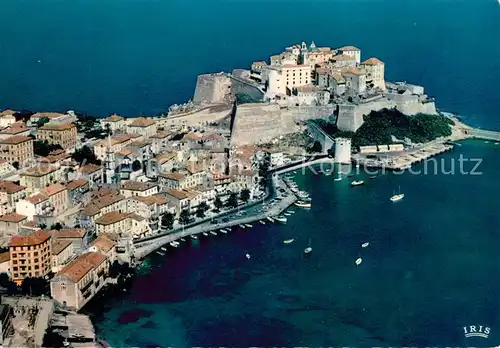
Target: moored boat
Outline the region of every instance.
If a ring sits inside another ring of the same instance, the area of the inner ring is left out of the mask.
[[[298,207],[305,208],[311,208],[311,203],[309,202],[301,201],[297,201],[293,203]]]
[[[356,259],[355,263],[356,265],[360,265],[362,262],[362,258],[357,258],[359,259]]]
[[[223,229],[221,229],[220,232],[224,234],[227,234],[229,232],[227,230]]]
[[[263,225],[267,224],[264,222],[266,221],[261,220],[258,222]]]
[[[250,224],[245,224],[244,223],[245,227],[250,228],[253,226]]]
[[[164,247],[159,248],[162,250],[160,251],[164,251],[168,250]]]
[[[208,236],[208,233],[207,232],[203,232],[204,237],[205,236]]]
[[[214,236],[217,236],[217,233],[214,231],[210,231],[210,234]]]
[[[241,227],[239,228],[245,229],[245,225],[241,224],[237,226]]]
[[[169,243],[170,245],[171,246],[175,248],[176,248],[180,245],[176,242],[173,242]]]
[[[352,187],[359,186],[364,184],[364,181],[362,180],[354,180],[356,181],[352,181],[351,184]]]
[[[199,238],[195,235],[191,235],[191,237],[193,240],[197,240]]]
[[[397,195],[394,191],[393,194],[393,195],[390,199],[391,202],[394,202],[399,201],[404,198],[405,195],[400,192],[400,186],[398,189],[398,193]]]
[[[275,217],[275,220],[281,223],[285,223],[287,222],[287,218],[284,216],[279,216]]]
[[[311,243],[311,239],[309,239],[308,247],[304,249],[304,254],[306,254],[306,255],[311,253],[312,251]]]
[[[364,248],[368,247],[370,243],[368,242],[363,243],[362,246],[361,244],[362,248]]]
[[[271,217],[267,217],[267,220],[271,222],[274,222],[274,219]]]
[[[294,242],[294,238],[290,239],[288,239],[283,241],[284,244],[290,244]]]

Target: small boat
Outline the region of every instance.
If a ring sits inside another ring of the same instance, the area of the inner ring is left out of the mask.
[[[248,254],[245,255],[247,259],[250,259],[251,258],[250,254],[246,253]]]
[[[227,230],[223,229],[221,229],[220,232],[224,234],[227,234],[229,232]]]
[[[312,251],[311,243],[311,239],[309,239],[308,247],[304,249],[304,254],[306,254],[306,255],[311,253]]]
[[[368,242],[366,242],[362,244],[361,247],[364,248],[368,247],[370,243]]]
[[[246,224],[244,225],[248,228],[254,227],[250,224]]]
[[[356,265],[360,265],[362,262],[362,258],[357,258],[359,259],[356,259],[355,263]]]
[[[358,163],[356,163],[356,168],[359,168],[360,166],[360,164]]]
[[[291,213],[287,212],[283,213],[284,216],[288,216],[293,215]]]
[[[356,181],[357,180],[353,181],[352,180],[351,185],[352,187],[359,186],[364,184],[364,181],[362,180],[358,180]]]
[[[172,243],[168,243],[173,247],[176,248],[180,245],[179,244],[175,242],[170,242]]]
[[[293,203],[295,204],[295,205],[302,208],[311,208],[311,204],[310,202],[298,201]]]
[[[275,217],[275,220],[281,223],[285,223],[287,222],[287,218],[284,216],[279,216]]]
[[[210,234],[214,236],[217,236],[217,233],[214,231],[210,231]]]
[[[334,177],[334,181],[342,181],[343,179],[340,173],[339,174],[335,179]]]
[[[165,254],[165,253],[160,251],[156,251],[156,255],[157,254],[161,256],[164,256]]]
[[[267,217],[267,220],[271,222],[274,222],[274,219],[271,217]]]
[[[183,242],[187,241],[183,238],[181,238],[179,239]]]
[[[245,229],[245,225],[241,224],[238,226],[243,229]]]
[[[203,232],[204,237],[205,236],[208,236],[208,233],[207,232]]]
[[[294,238],[290,239],[288,239],[283,241],[284,244],[290,244],[294,242]]]
[[[330,176],[331,174],[331,172],[327,172],[326,171],[325,176]]]
[[[394,202],[399,201],[404,198],[405,195],[401,193],[400,192],[400,187],[398,190],[398,194],[395,194],[393,191],[393,195],[390,199],[391,202]]]
[[[376,179],[377,177],[377,175],[373,175],[375,176],[370,176],[370,179]]]
[[[197,240],[199,238],[195,235],[191,235],[191,237],[193,240]]]
[[[159,248],[163,251],[164,251],[168,250],[164,247]]]
[[[262,220],[258,222],[261,224],[264,225],[266,224],[265,221]]]

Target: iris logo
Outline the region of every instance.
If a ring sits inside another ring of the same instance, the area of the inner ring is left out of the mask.
[[[490,328],[488,327],[484,327],[480,325],[476,326],[472,325],[467,327],[463,327],[464,333],[466,338],[473,337],[478,337],[487,338],[490,333]]]

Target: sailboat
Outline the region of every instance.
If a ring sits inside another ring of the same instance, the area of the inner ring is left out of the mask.
[[[393,196],[389,199],[393,202],[399,201],[400,200],[404,198],[404,193],[403,195],[400,191],[400,186],[398,189],[398,194],[395,194],[393,191]]]
[[[311,243],[311,239],[309,239],[308,247],[306,249],[305,247],[304,254],[310,254],[312,251]]]

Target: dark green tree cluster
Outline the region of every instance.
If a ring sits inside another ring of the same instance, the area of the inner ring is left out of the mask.
[[[99,165],[101,165],[101,161],[97,158],[92,150],[88,146],[84,146],[81,148],[76,150],[72,155],[72,159],[79,163],[83,164],[87,164],[91,163]]]
[[[213,210],[217,211],[220,211],[224,205],[221,199],[219,198],[221,197],[216,197],[214,203],[215,209]]]
[[[442,115],[438,115],[418,114],[414,116],[408,116],[395,109],[383,109],[379,111],[373,111],[368,115],[364,117],[364,123],[355,133],[339,131],[333,124],[329,124],[322,120],[315,120],[327,133],[337,137],[344,137],[351,138],[353,146],[359,148],[358,146],[392,144],[392,135],[399,139],[409,138],[413,142],[419,143],[431,141],[439,137],[447,136],[451,135],[450,120]]]
[[[205,215],[206,211],[208,211],[209,207],[206,202],[201,202],[198,206],[197,208],[196,215],[199,218],[203,218]]]
[[[174,221],[175,217],[174,214],[168,212],[164,214],[161,219],[161,224],[164,229],[169,230],[173,228]]]
[[[227,206],[231,208],[234,208],[238,206],[238,194],[233,192],[234,193],[231,193],[226,203]]]
[[[58,144],[51,144],[46,140],[43,141],[39,140],[35,140],[33,143],[33,148],[34,154],[40,156],[45,157],[49,155],[52,151],[58,150],[62,150],[62,147]]]
[[[21,292],[23,295],[36,296],[44,295],[48,295],[50,290],[48,281],[41,277],[28,277],[23,280],[21,287]]]
[[[240,199],[245,202],[247,202],[250,198],[250,193],[251,193],[249,189],[246,188],[244,189],[240,192]]]
[[[187,209],[180,211],[179,222],[179,223],[185,225],[189,223],[191,219],[190,217],[190,213]]]

